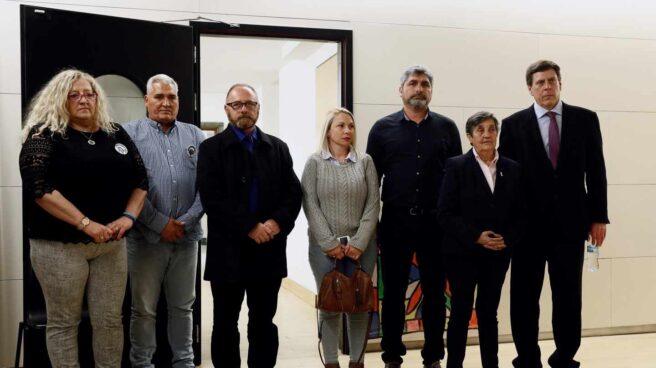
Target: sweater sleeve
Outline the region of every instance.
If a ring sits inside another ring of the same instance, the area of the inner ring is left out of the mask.
[[[313,235],[322,251],[326,252],[336,247],[338,244],[336,237],[321,209],[317,191],[318,170],[317,161],[312,155],[306,163],[301,180],[303,191],[303,207],[309,226],[309,233]]]
[[[362,251],[366,249],[370,242],[376,231],[380,209],[380,197],[378,175],[373,161],[371,156],[364,154],[362,160],[365,170],[365,179],[367,187],[367,197],[365,205],[357,232],[350,240],[350,244]]]

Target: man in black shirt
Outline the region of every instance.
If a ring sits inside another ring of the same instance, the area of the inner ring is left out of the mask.
[[[371,130],[368,138],[367,151],[373,158],[379,177],[383,182],[382,194],[383,210],[379,234],[382,262],[382,274],[384,287],[382,325],[383,333],[382,346],[383,352],[382,357],[386,368],[400,367],[406,350],[401,338],[405,320],[405,298],[412,259],[415,252],[420,274],[423,297],[421,313],[425,340],[422,356],[425,368],[441,367],[440,361],[444,356],[445,299],[444,295],[445,279],[441,253],[442,232],[436,220],[436,209],[446,158],[463,154],[458,129],[452,120],[444,116],[430,111],[428,105],[432,98],[433,73],[424,66],[411,66],[403,72],[399,90],[403,103],[403,109],[377,121]]]

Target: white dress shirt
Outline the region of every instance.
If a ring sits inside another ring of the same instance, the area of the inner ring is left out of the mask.
[[[478,163],[483,173],[492,193],[494,193],[495,184],[496,178],[497,166],[497,162],[499,158],[498,150],[495,150],[495,156],[489,166],[481,159],[478,153],[475,148],[472,148],[473,152]]]

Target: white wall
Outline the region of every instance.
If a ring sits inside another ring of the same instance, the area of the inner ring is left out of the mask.
[[[367,130],[376,119],[399,108],[398,75],[405,66],[418,62],[428,64],[436,73],[436,85],[432,108],[455,119],[462,129],[465,118],[480,109],[487,109],[503,117],[532,103],[523,82],[523,72],[528,64],[542,57],[556,60],[563,69],[563,99],[570,103],[585,106],[599,112],[604,138],[609,180],[609,209],[611,220],[607,242],[603,249],[600,273],[584,275],[584,328],[631,326],[656,323],[656,295],[652,292],[656,277],[656,220],[652,210],[656,202],[656,161],[650,158],[651,141],[656,134],[656,88],[656,74],[653,70],[656,59],[656,6],[653,2],[600,0],[594,2],[501,0],[493,2],[474,0],[455,2],[420,0],[409,4],[400,0],[355,1],[351,0],[313,1],[309,7],[306,0],[255,1],[201,0],[186,2],[166,0],[70,0],[29,3],[51,7],[157,21],[203,16],[228,22],[327,28],[352,29],[354,33],[354,107],[360,131],[358,144],[364,148]],[[22,314],[21,185],[17,164],[20,123],[20,36],[18,1],[0,0],[0,122],[3,132],[0,141],[0,367],[12,365],[16,328]],[[500,309],[501,333],[508,333],[508,296],[506,287]],[[541,327],[548,330],[550,317],[549,294],[544,294]],[[297,164],[306,157],[295,157]]]
[[[316,149],[316,140],[310,138],[315,136],[315,76],[315,65],[299,60],[293,60],[281,68],[279,75],[279,137],[288,144],[294,163],[294,169],[300,180],[305,163],[310,154]],[[310,290],[315,290],[314,282],[308,261],[307,221],[301,210],[294,229],[288,238],[287,256],[289,277]]]

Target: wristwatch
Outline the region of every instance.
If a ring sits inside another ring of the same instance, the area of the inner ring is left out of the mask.
[[[87,217],[83,217],[85,218],[81,219],[77,227],[77,229],[81,231],[85,229],[84,228],[90,224],[90,219]]]

